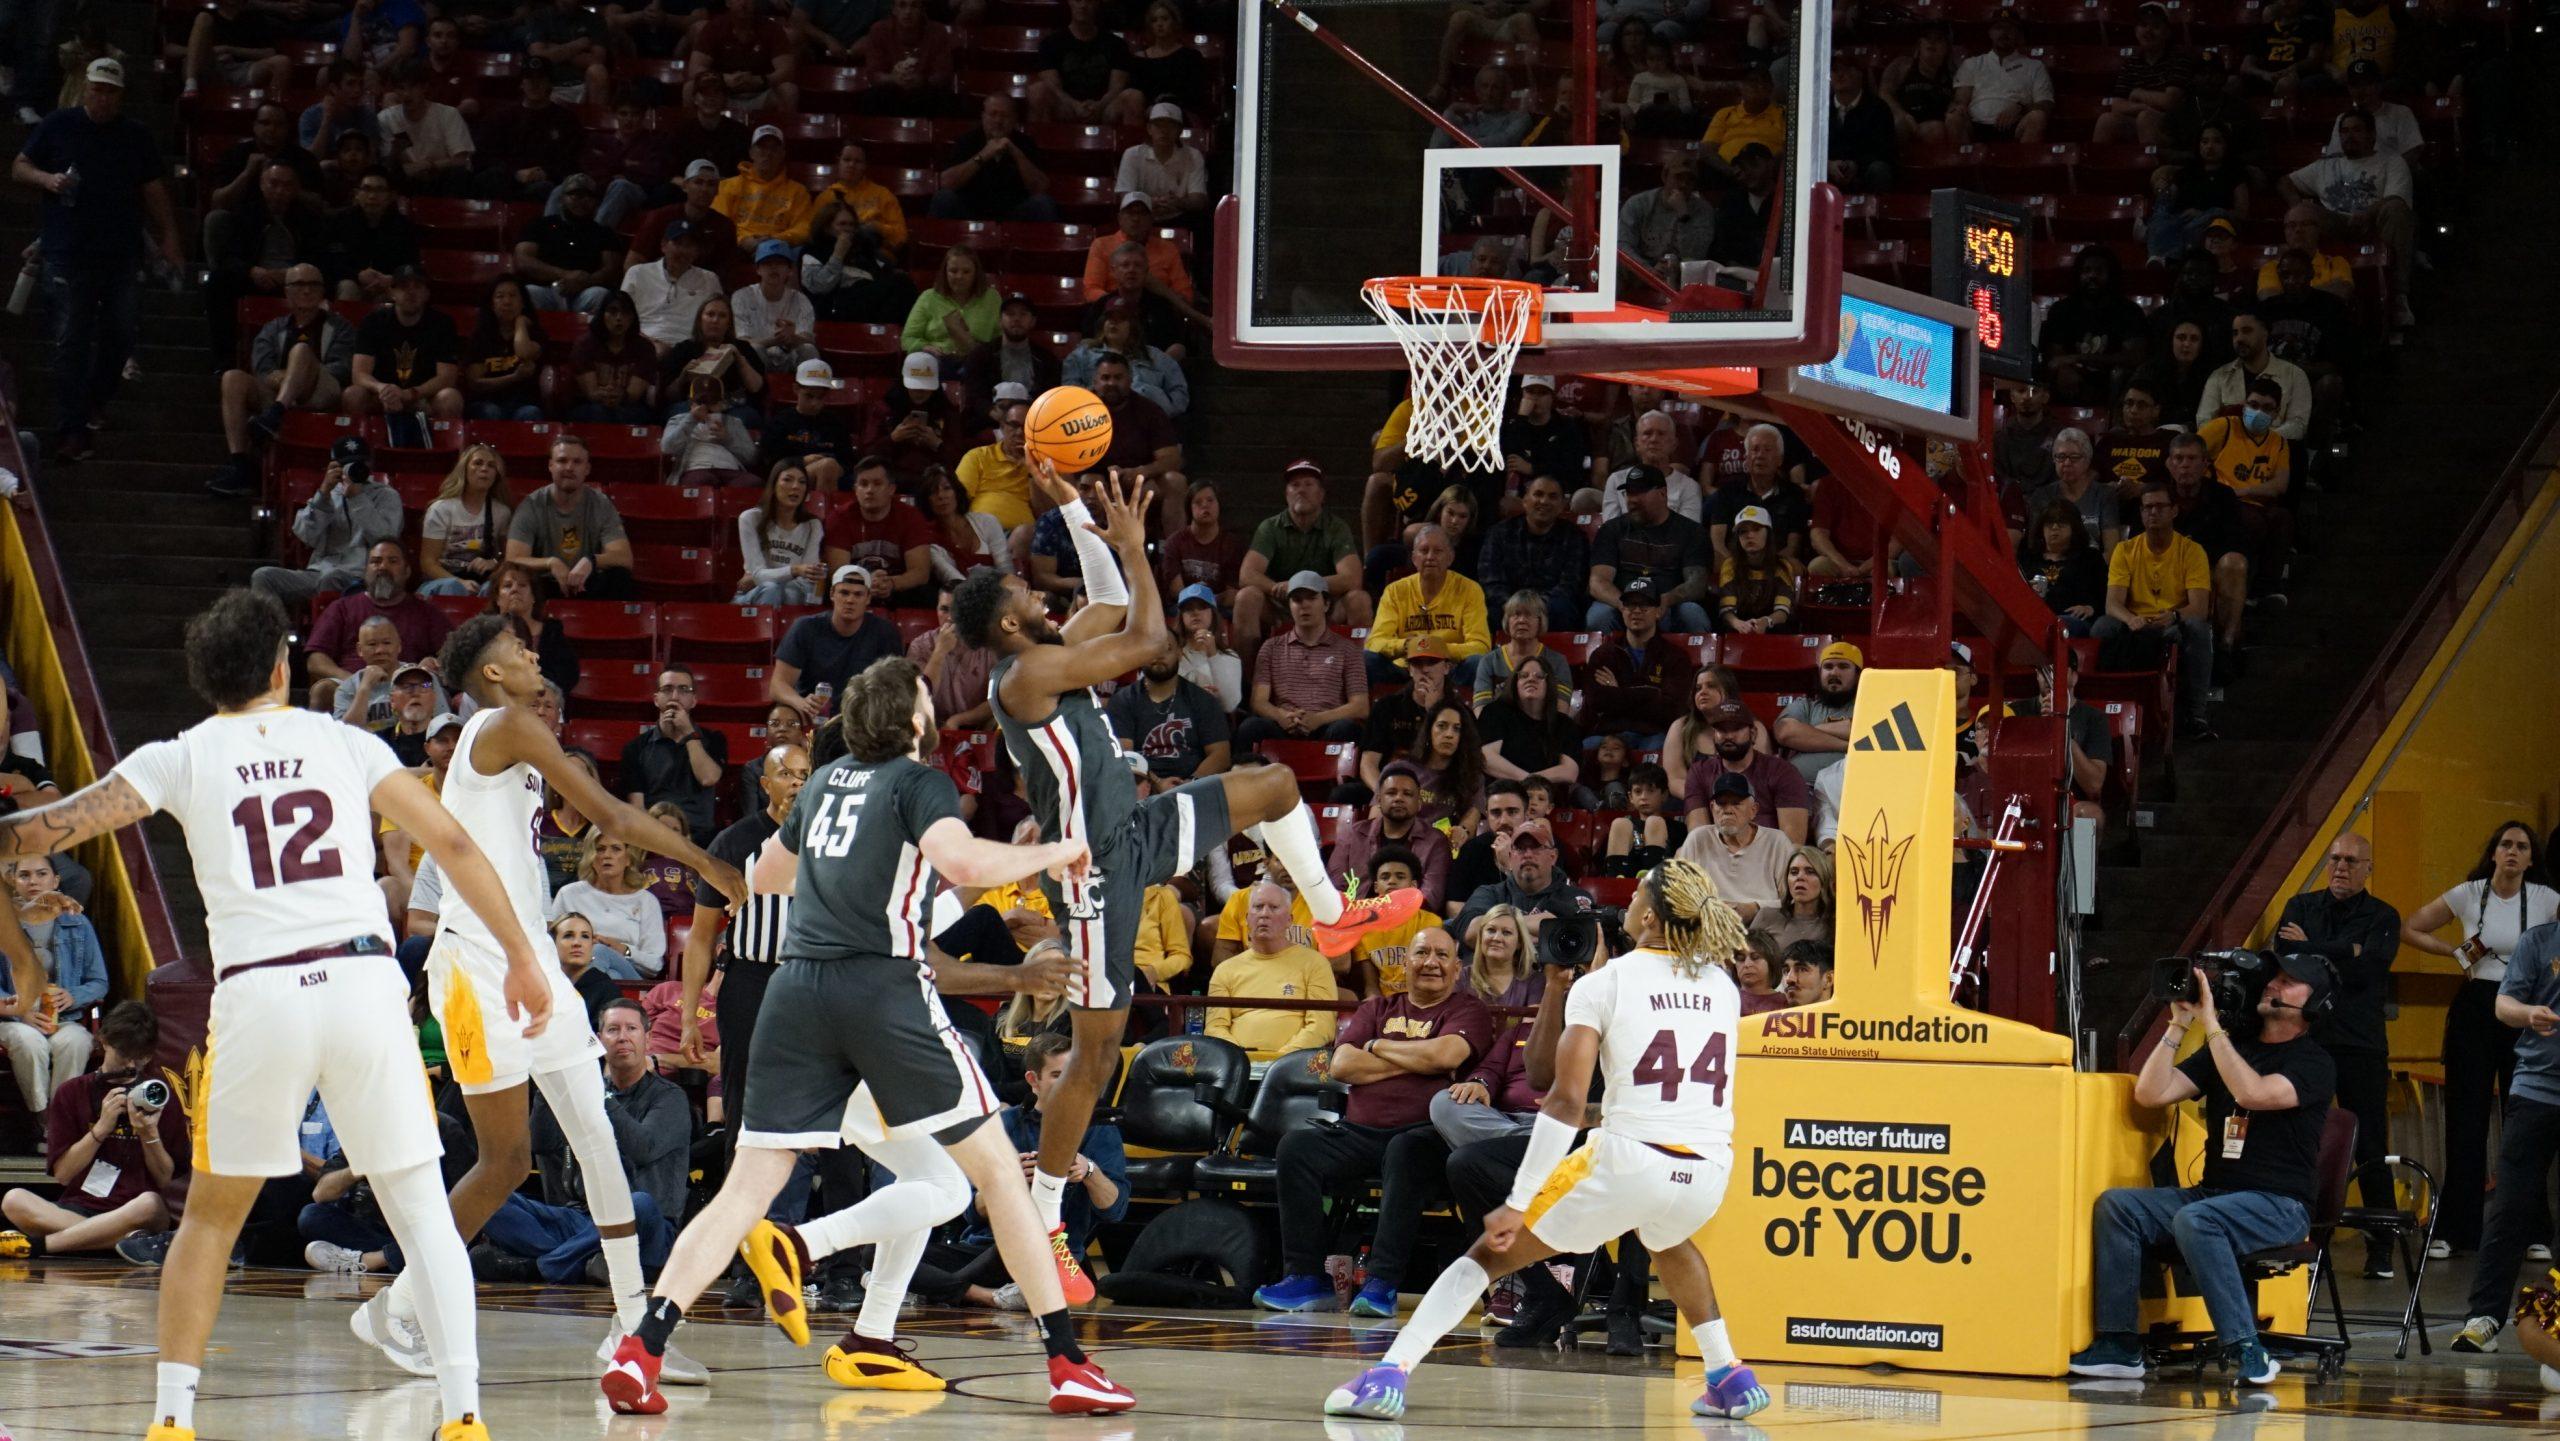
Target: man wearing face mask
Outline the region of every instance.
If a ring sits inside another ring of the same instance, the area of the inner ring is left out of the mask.
[[[2263,601],[2282,604],[2293,516],[2285,498],[2290,482],[2290,444],[2279,423],[2286,397],[2283,385],[2270,373],[2249,378],[2242,412],[2206,421],[2197,434],[2210,456],[2217,480],[2239,500],[2239,520],[2250,541],[2252,571],[2260,578]]]

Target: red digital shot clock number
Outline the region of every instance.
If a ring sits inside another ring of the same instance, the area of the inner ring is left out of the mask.
[[[2025,380],[2033,374],[2030,220],[2022,209],[1993,198],[1955,190],[1940,190],[1932,195],[1932,293],[1938,299],[1962,306],[1976,315],[1980,373],[1992,379]]]

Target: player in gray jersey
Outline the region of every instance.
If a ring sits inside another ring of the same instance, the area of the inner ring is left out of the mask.
[[[1146,889],[1183,873],[1238,832],[1250,833],[1283,865],[1310,908],[1318,947],[1331,957],[1347,953],[1361,936],[1409,921],[1424,901],[1418,889],[1350,903],[1328,875],[1312,815],[1302,803],[1295,776],[1283,766],[1256,766],[1194,781],[1143,801],[1091,687],[1145,666],[1164,646],[1168,631],[1142,534],[1148,489],[1125,490],[1115,469],[1104,493],[1105,524],[1095,524],[1078,493],[1045,459],[1033,458],[1034,481],[1058,506],[1077,551],[1090,604],[1062,628],[1051,621],[1040,598],[1016,577],[981,568],[953,594],[953,622],[962,643],[992,650],[990,709],[1025,785],[1044,839],[1083,841],[1093,862],[1081,878],[1042,881],[1067,947],[1084,965],[1080,986],[1070,991],[1074,1045],[1065,1074],[1044,1099],[1041,1149],[1032,1185],[1070,1303],[1092,1299],[1093,1286],[1069,1248],[1060,1218],[1064,1187],[1096,1100],[1117,1063],[1136,977],[1134,945]]]
[[[842,1384],[938,1391],[943,1383],[884,1338],[930,1228],[961,1213],[974,1185],[1008,1266],[1020,1280],[1049,1354],[1050,1410],[1066,1415],[1127,1411],[1136,1401],[1082,1354],[1016,1156],[1002,1127],[983,1124],[1000,1106],[969,1041],[953,1029],[936,996],[926,942],[931,901],[942,883],[989,887],[1040,873],[1075,878],[1089,859],[1081,839],[1018,847],[971,836],[949,777],[920,761],[938,735],[929,692],[912,662],[890,657],[847,684],[839,720],[848,753],[815,772],[752,868],[758,892],[794,895],[782,965],[768,989],[735,1160],[720,1193],[678,1238],[640,1327],[623,1342],[600,1384],[616,1412],[653,1415],[667,1408],[656,1382],[674,1327],[741,1243],[775,1318],[797,1343],[808,1339],[798,1291],[811,1251],[877,1245],[878,1260],[863,1325],[830,1355],[828,1369]],[[792,1229],[759,1224],[802,1150],[836,1147],[849,1138],[892,1171],[898,1180],[849,1208]]]

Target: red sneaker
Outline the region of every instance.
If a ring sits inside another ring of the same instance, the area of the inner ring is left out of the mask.
[[[1064,1229],[1062,1225],[1052,1230],[1049,1237],[1066,1305],[1073,1306],[1087,1303],[1095,1299],[1096,1291],[1093,1282],[1081,1266]]]
[[[1317,950],[1329,958],[1337,958],[1351,951],[1359,939],[1374,932],[1393,929],[1411,920],[1422,909],[1425,898],[1419,889],[1407,888],[1364,900],[1346,901],[1340,920],[1330,924],[1318,924],[1311,929]]]
[[[627,1415],[657,1415],[668,1410],[668,1403],[657,1387],[661,1359],[650,1353],[639,1336],[630,1335],[623,1338],[600,1382],[601,1388],[613,1412]]]
[[[1133,1409],[1138,1402],[1133,1393],[1113,1382],[1091,1361],[1073,1362],[1052,1355],[1048,1361],[1051,1384],[1049,1408],[1053,1413],[1067,1415],[1114,1414]]]

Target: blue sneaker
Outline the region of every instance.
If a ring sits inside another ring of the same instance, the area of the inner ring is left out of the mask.
[[[1738,1364],[1709,1374],[1707,1390],[1692,1405],[1692,1414],[1737,1419],[1745,1418],[1767,1408],[1771,1403],[1770,1396],[1747,1366]]]
[[[1332,1311],[1339,1309],[1341,1302],[1330,1278],[1322,1274],[1301,1274],[1282,1277],[1280,1281],[1258,1288],[1252,1297],[1257,1305],[1269,1310],[1284,1312]]]
[[[2280,1364],[2266,1352],[2262,1346],[2253,1340],[2234,1349],[2233,1358],[2241,1385],[2262,1386],[2271,1384],[2281,1373]]]
[[[1404,1387],[1407,1376],[1405,1369],[1383,1363],[1365,1370],[1351,1381],[1329,1393],[1322,1407],[1327,1415],[1389,1420],[1400,1419],[1405,1409]]]
[[[1352,1315],[1375,1318],[1392,1318],[1397,1314],[1398,1292],[1394,1283],[1379,1277],[1367,1280],[1352,1300],[1348,1308]]]

